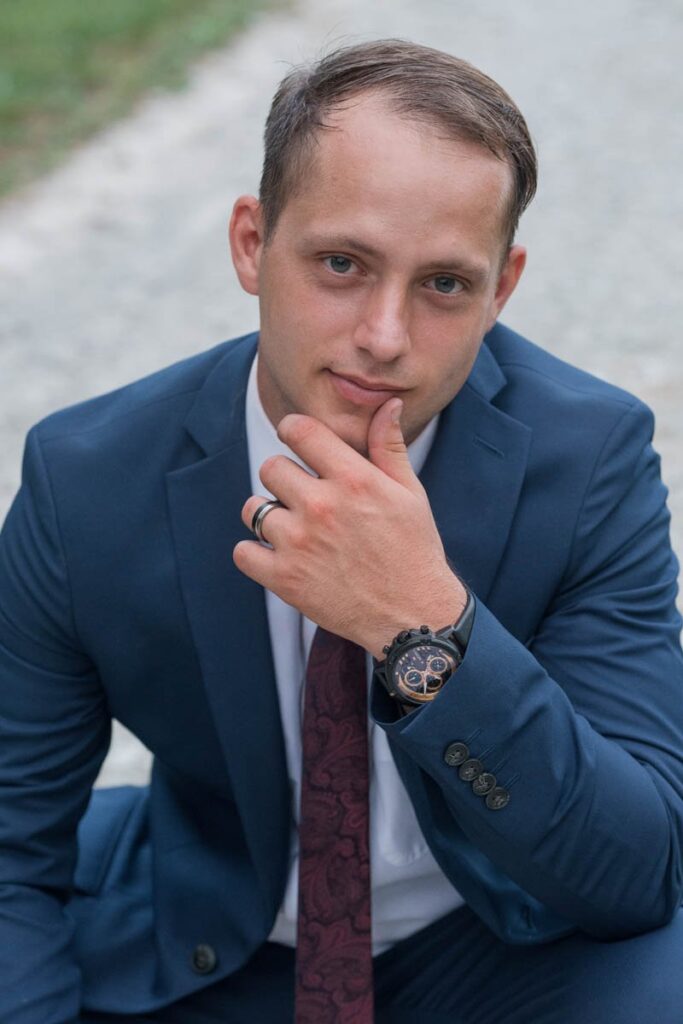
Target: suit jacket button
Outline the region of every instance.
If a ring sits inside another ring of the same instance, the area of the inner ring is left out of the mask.
[[[461,766],[459,770],[459,777],[465,781],[471,782],[484,771],[484,767],[481,761],[475,758],[472,758],[465,761]]]
[[[449,765],[454,767],[462,764],[469,756],[469,748],[465,743],[459,742],[454,742],[449,745],[446,750],[444,756],[444,761]]]
[[[509,802],[510,798],[510,794],[508,790],[497,785],[486,797],[486,804],[488,808],[495,811],[504,808]]]
[[[217,956],[212,946],[205,944],[198,944],[193,952],[191,959],[192,967],[195,972],[202,975],[211,973],[217,967]]]
[[[483,772],[472,781],[472,790],[476,795],[481,797],[485,796],[493,790],[496,784],[496,778],[494,774],[487,772]]]

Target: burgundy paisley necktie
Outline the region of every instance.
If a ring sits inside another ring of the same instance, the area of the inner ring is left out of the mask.
[[[367,691],[364,649],[318,627],[310,651],[306,677],[302,739],[303,753],[300,828],[299,900],[296,964],[296,1024],[373,1024],[373,997],[369,844]]]

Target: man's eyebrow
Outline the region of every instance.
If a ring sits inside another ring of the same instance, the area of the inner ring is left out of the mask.
[[[302,241],[307,248],[311,248],[332,253],[339,251],[350,251],[359,253],[378,260],[383,259],[383,254],[370,244],[352,236],[344,235],[337,235],[313,234],[304,237]],[[475,262],[453,253],[440,259],[431,259],[423,264],[418,271],[422,273],[430,271],[438,272],[447,269],[464,273],[472,277],[486,277],[489,271],[488,264],[483,262]]]
[[[351,236],[339,235],[312,234],[303,239],[306,246],[331,252],[348,249],[362,253],[376,259],[381,258],[382,254],[371,245]]]

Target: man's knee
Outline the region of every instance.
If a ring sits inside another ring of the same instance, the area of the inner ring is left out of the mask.
[[[576,994],[581,1006],[583,1024],[640,1024],[651,1021],[661,1024],[680,1024],[683,1020],[683,910],[679,909],[672,922],[662,928],[630,939],[606,943],[593,943],[578,972]]]

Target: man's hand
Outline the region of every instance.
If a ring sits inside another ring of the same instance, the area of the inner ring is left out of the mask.
[[[321,422],[305,415],[289,414],[278,426],[278,437],[319,475],[317,479],[284,455],[266,459],[259,472],[263,484],[287,507],[270,511],[264,523],[264,534],[273,550],[255,541],[241,541],[232,553],[237,568],[327,630],[354,641],[381,659],[382,649],[400,630],[425,623],[438,630],[458,618],[466,602],[465,590],[448,565],[425,490],[411,467],[399,422],[402,402],[393,398],[377,409],[370,426],[368,438],[369,460],[357,453]],[[242,519],[249,528],[254,514],[266,498],[252,495],[243,506]]]

